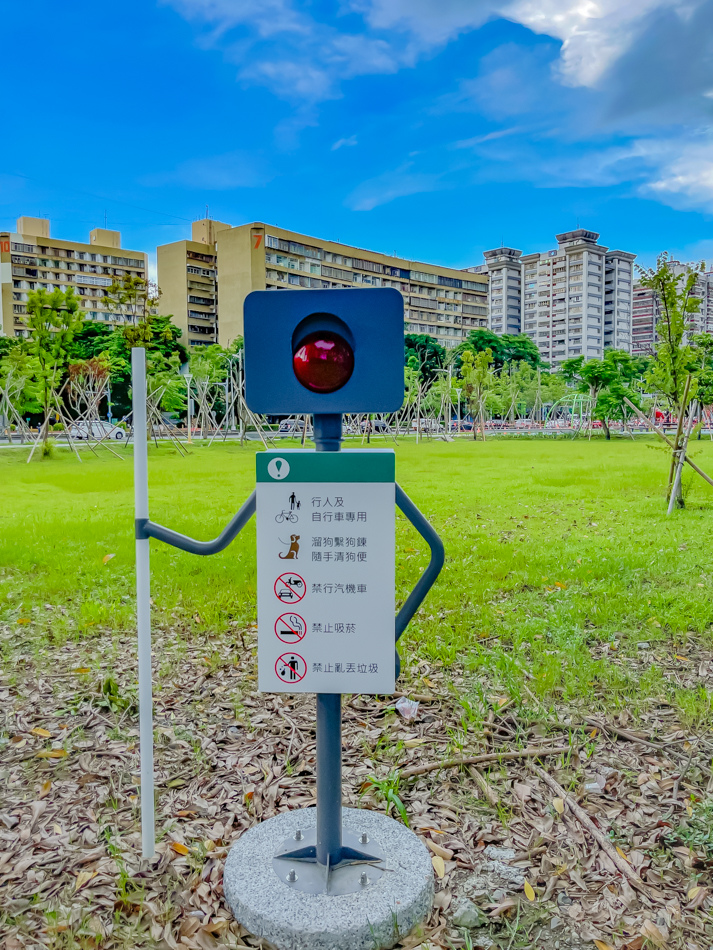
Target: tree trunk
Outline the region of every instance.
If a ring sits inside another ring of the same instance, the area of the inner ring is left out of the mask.
[[[667,490],[667,501],[670,500],[672,491],[674,486],[675,474],[680,451],[682,448],[684,421],[685,412],[688,405],[688,397],[691,381],[690,373],[687,377],[682,398],[678,407],[678,423],[674,443],[674,447],[672,455]],[[679,491],[676,493],[681,497],[676,499],[677,507],[684,507],[683,497],[679,485]]]
[[[611,434],[610,429],[608,423],[606,419],[602,419],[602,425],[604,429],[606,441],[611,439]]]

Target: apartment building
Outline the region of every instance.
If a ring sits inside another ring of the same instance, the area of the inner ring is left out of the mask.
[[[654,291],[635,283],[633,294],[632,325],[632,344],[631,351],[634,356],[649,356],[654,352],[656,337],[656,325],[659,319],[659,301],[658,296]]]
[[[217,337],[221,345],[227,345],[243,332],[243,301],[252,290],[314,289],[393,286],[403,294],[405,306],[404,332],[431,334],[448,349],[457,346],[473,328],[487,326],[488,300],[487,275],[471,275],[457,269],[408,260],[313,237],[258,222],[232,227],[220,224],[212,233],[209,225],[219,223],[205,221],[194,224],[193,242],[178,242],[185,254],[172,244],[158,249],[158,278],[162,293],[162,311],[179,314],[179,297],[187,301],[181,305],[192,309],[193,316],[186,318],[190,347],[214,341],[214,336],[200,335],[190,327],[203,326],[196,314],[217,313]],[[197,266],[187,252],[212,254],[216,257],[213,293],[188,286],[189,279],[198,284],[197,274],[190,274],[189,267]],[[208,303],[190,304],[191,297],[202,296]],[[206,236],[206,244],[195,240],[197,234]],[[212,310],[210,304],[215,299],[218,308]]]
[[[489,300],[490,329],[497,334],[517,334],[521,332],[522,296],[522,272],[520,260],[522,251],[505,246],[484,252],[485,264],[467,269],[472,273],[487,273],[489,280]]]
[[[17,220],[16,232],[0,232],[0,334],[8,336],[24,336],[27,332],[23,319],[30,291],[73,288],[81,300],[82,311],[87,319],[121,325],[134,321],[134,315],[107,299],[107,288],[116,280],[121,281],[127,274],[147,279],[147,256],[143,252],[121,249],[121,232],[97,228],[91,231],[88,244],[62,240],[50,237],[50,221],[42,218],[21,217]]]
[[[605,347],[629,350],[631,346],[632,265],[636,255],[599,245],[599,233],[583,229],[557,234],[558,249],[525,255],[513,248],[503,247],[484,252],[485,264],[467,270],[476,273],[487,272],[490,279],[489,301],[490,309],[489,327],[495,334],[525,332],[536,342],[543,358],[556,368],[562,360],[579,355],[601,358]]]
[[[654,352],[657,336],[656,327],[661,315],[661,307],[659,297],[655,292],[636,283],[634,287],[632,338],[632,352],[636,355],[649,356]],[[674,274],[683,278],[691,271],[697,271],[697,279],[692,293],[700,302],[698,313],[690,314],[688,319],[687,336],[705,332],[713,335],[713,270],[701,272],[696,264],[670,261],[669,266]]]
[[[216,238],[219,232],[229,229],[231,225],[211,219],[204,219],[192,223],[191,241],[181,241],[157,247],[158,284],[161,291],[160,312],[172,315],[173,321],[183,332],[182,342],[189,348],[217,344],[219,339],[218,320],[218,284]]]

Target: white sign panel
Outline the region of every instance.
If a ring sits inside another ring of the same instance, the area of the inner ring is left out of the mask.
[[[300,450],[262,453],[256,456],[257,474],[258,642],[259,690],[272,692],[357,693],[391,693],[395,686],[395,463],[392,451],[375,450],[328,453]]]

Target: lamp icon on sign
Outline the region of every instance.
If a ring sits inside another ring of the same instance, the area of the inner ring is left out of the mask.
[[[273,479],[280,480],[286,478],[290,471],[289,463],[283,458],[278,457],[270,460],[267,467],[268,473]]]

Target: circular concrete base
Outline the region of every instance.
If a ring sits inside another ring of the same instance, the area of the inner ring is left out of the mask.
[[[431,910],[434,892],[433,871],[429,853],[418,837],[399,823],[379,813],[360,809],[342,809],[344,830],[359,836],[365,832],[386,856],[383,875],[358,893],[339,895],[311,894],[294,889],[274,872],[272,860],[286,839],[298,830],[307,831],[316,825],[316,809],[311,808],[283,813],[250,829],[230,850],[224,870],[224,891],[226,899],[237,920],[254,935],[263,937],[281,950],[380,950],[391,947],[426,918]]]

